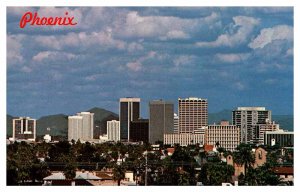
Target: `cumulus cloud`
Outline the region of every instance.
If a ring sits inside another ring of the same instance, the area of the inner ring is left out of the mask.
[[[60,60],[71,60],[76,58],[76,55],[72,54],[73,53],[68,53],[52,51],[43,51],[41,52],[40,52],[34,56],[33,56],[32,60],[35,62],[51,61]]]
[[[215,55],[215,58],[219,61],[229,63],[234,63],[246,60],[247,59],[251,56],[250,55],[249,53],[239,53],[223,54],[219,53]]]
[[[131,70],[131,71],[135,71],[136,72],[141,70],[142,68],[142,64],[138,61],[134,62],[130,62],[126,64],[127,68]]]
[[[246,87],[244,83],[240,82],[236,82],[235,84],[234,82],[234,88],[240,90],[241,91],[246,89]]]
[[[79,48],[84,50],[93,49],[106,50],[110,48],[125,49],[126,47],[126,42],[119,40],[113,38],[109,30],[108,31],[94,32],[89,33],[87,32],[82,32],[76,33],[72,32],[65,35],[51,36],[40,36],[36,37],[35,41],[41,46],[45,47],[46,48],[50,48],[55,50],[59,50],[69,48]]]
[[[148,61],[146,60],[153,59],[157,54],[157,53],[153,51],[151,51],[147,53],[147,55],[141,57],[134,61],[130,62],[127,63],[126,66],[130,71],[135,71],[133,72],[141,71],[143,68],[143,62]]]
[[[253,49],[263,48],[274,41],[278,40],[282,40],[293,41],[293,27],[286,25],[278,25],[271,28],[266,28],[261,30],[259,35],[251,42],[250,42],[248,46]]]
[[[9,65],[12,64],[12,65],[15,64],[22,63],[23,61],[23,57],[21,53],[22,45],[21,41],[25,37],[21,35],[8,35],[7,38],[7,60]]]
[[[128,51],[128,52],[132,52],[145,50],[144,49],[144,47],[139,43],[133,42],[128,44],[128,49],[127,47]]]
[[[260,20],[252,17],[240,16],[236,16],[234,17],[233,18],[234,24],[230,26],[230,28],[226,34],[221,34],[220,37],[219,35],[215,41],[205,42],[198,42],[197,41],[196,46],[201,47],[217,47],[222,46],[233,47],[235,46],[246,42],[253,30],[255,26],[257,26],[260,22]],[[233,31],[235,32],[230,32]]]
[[[286,56],[293,56],[293,48],[291,48],[286,51]]]
[[[210,15],[206,17],[202,18],[192,19],[190,18],[188,19],[171,16],[143,16],[139,15],[139,13],[135,11],[130,11],[126,16],[124,20],[120,20],[118,24],[115,27],[114,31],[121,36],[130,37],[156,38],[157,37],[163,40],[168,39],[185,39],[189,37],[188,33],[192,32],[196,28],[203,25],[212,24],[216,21],[219,16],[214,12]]]
[[[192,55],[181,55],[177,57],[173,60],[173,62],[176,68],[187,65],[191,64],[194,60],[195,62],[196,57]]]
[[[189,35],[182,31],[176,30],[172,31],[170,31],[164,36],[159,39],[163,40],[178,39],[185,39],[189,38]]]

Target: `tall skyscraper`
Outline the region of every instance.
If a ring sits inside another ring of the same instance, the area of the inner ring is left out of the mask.
[[[194,131],[202,128],[203,127],[208,125],[208,103],[207,99],[195,98],[196,97],[191,97],[189,98],[183,99],[179,98],[178,101],[179,121],[179,133],[194,133]]]
[[[253,143],[255,138],[255,130],[257,126],[258,125],[262,124],[266,124],[267,121],[271,121],[271,111],[265,109],[265,107],[238,107],[237,109],[232,111],[232,119],[233,125],[234,125],[238,126],[241,130],[241,142],[244,143]]]
[[[72,140],[72,139],[76,141],[79,139],[83,141],[85,141],[93,139],[93,135],[94,119],[94,113],[86,112],[80,112],[82,113],[77,113],[77,115],[68,117],[68,140]]]
[[[124,140],[129,140],[129,136],[130,122],[138,120],[140,116],[140,98],[120,98],[120,108],[119,106],[120,114],[120,123],[121,139]]]
[[[171,102],[160,100],[154,100],[156,101],[151,101],[149,104],[149,112],[150,116],[149,121],[149,143],[154,143],[157,141],[163,141],[164,139],[164,134],[169,134],[173,133],[174,129],[174,104]]]
[[[73,115],[75,116],[69,116],[68,119],[68,139],[69,141],[73,140],[77,141],[78,139],[82,139],[83,123],[83,117],[81,116],[77,116]]]
[[[115,120],[111,120],[113,121],[107,121],[107,132],[108,140],[113,141],[120,141],[120,122]]]
[[[82,138],[85,139],[93,139],[93,135],[94,121],[94,113],[86,112],[81,112],[76,114],[79,116],[82,116],[83,117],[82,121],[83,119],[83,127]]]
[[[35,141],[36,137],[36,120],[29,117],[21,117],[17,119],[13,119],[13,139],[16,140],[26,140]]]

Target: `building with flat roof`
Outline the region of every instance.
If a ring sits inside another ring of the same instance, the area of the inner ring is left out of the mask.
[[[234,151],[236,148],[240,143],[240,128],[239,128],[235,125],[229,125],[229,122],[225,123],[224,121],[221,125],[208,125],[207,129],[205,131],[205,144],[212,145],[220,145],[217,147],[222,147],[227,150],[230,151]]]
[[[174,127],[174,105],[172,102],[160,100],[156,100],[154,101],[150,101],[149,104],[149,112],[150,116],[149,121],[149,143],[154,143],[158,141],[163,141],[164,139],[164,134],[169,134],[173,133]]]
[[[167,145],[173,145],[178,144],[181,146],[196,145],[194,144],[204,145],[205,139],[205,135],[203,134],[184,133],[183,133],[179,134],[164,134],[164,144]]]
[[[139,141],[145,142],[149,142],[149,120],[147,119],[140,119],[136,121],[132,121],[130,124],[130,131],[129,140],[132,142],[141,142]]]
[[[120,141],[120,122],[115,120],[111,120],[113,121],[107,121],[107,136],[109,141],[116,141],[114,142]]]
[[[178,102],[179,122],[179,133],[193,133],[195,129],[197,129],[208,125],[208,103],[207,99],[203,99],[194,97],[190,97],[184,99],[178,98]]]
[[[277,125],[274,121],[272,122],[268,121],[268,122],[265,123],[267,124],[259,124],[255,126],[254,125],[255,132],[254,130],[255,137],[253,143],[259,145],[264,145],[264,136],[265,132],[267,132],[280,131],[280,127],[278,123]]]
[[[21,117],[13,119],[13,140],[22,140],[35,141],[36,137],[36,119],[32,119],[29,117]]]
[[[86,141],[91,140],[93,139],[93,135],[94,119],[94,113],[86,112],[79,112],[81,113],[77,113],[77,115],[71,116],[68,117],[68,139],[69,141],[73,140],[77,141],[78,139],[82,141]]]
[[[235,125],[241,129],[241,134],[240,132],[241,138],[241,142],[251,144],[255,143],[255,126],[258,125],[262,124],[266,124],[267,121],[271,121],[271,112],[270,110],[266,110],[265,107],[238,107],[237,109],[232,111],[232,119],[233,125]]]
[[[278,131],[274,131],[268,132],[270,131],[265,132],[264,137],[264,144],[269,146],[278,145],[281,147],[293,147],[294,145],[294,132],[280,130]]]
[[[120,104],[119,102],[120,108],[119,106],[120,114],[120,126],[121,136],[121,140],[124,140],[129,141],[130,123],[131,121],[135,121],[139,119],[140,117],[140,105],[141,99],[139,98],[133,98],[129,97],[127,98],[120,98]]]

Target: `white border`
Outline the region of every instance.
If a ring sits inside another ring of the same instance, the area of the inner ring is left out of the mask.
[[[232,1],[228,0],[118,0],[111,0],[107,1],[101,0],[70,0],[66,1],[44,0],[2,0],[0,7],[0,19],[1,27],[0,36],[2,41],[0,49],[1,50],[0,59],[2,66],[0,72],[1,105],[0,112],[1,116],[0,120],[1,124],[1,147],[2,151],[1,160],[1,170],[2,172],[0,178],[1,185],[0,191],[28,191],[32,192],[39,191],[81,191],[113,191],[115,192],[127,190],[139,192],[142,191],[160,191],[164,190],[176,192],[189,190],[194,191],[204,190],[205,191],[239,191],[250,191],[248,190],[261,191],[269,190],[276,191],[280,191],[295,190],[295,187],[299,186],[299,163],[296,162],[299,156],[299,141],[296,139],[299,134],[298,128],[300,124],[297,118],[300,114],[298,109],[300,96],[299,89],[299,69],[299,46],[299,26],[300,6],[297,0],[236,0]],[[294,154],[295,186],[293,187],[221,187],[175,187],[177,186],[160,187],[79,187],[6,187],[6,146],[5,142],[6,134],[6,30],[6,6],[115,6],[124,7],[137,6],[165,6],[169,7],[178,6],[184,6],[188,7],[193,6],[249,6],[253,7],[268,6],[294,6],[294,117],[295,149]]]

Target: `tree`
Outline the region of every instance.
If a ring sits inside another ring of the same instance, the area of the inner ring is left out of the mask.
[[[113,180],[118,182],[118,186],[120,186],[121,180],[125,178],[125,170],[123,166],[122,167],[122,163],[121,165],[115,165],[113,169]]]
[[[252,154],[252,149],[250,145],[242,143],[237,147],[237,151],[233,153],[234,157],[234,162],[241,166],[244,165],[245,169],[245,176],[247,176],[247,169],[252,166],[255,161],[255,158],[253,152]]]
[[[63,172],[67,180],[73,180],[75,178],[76,174],[76,166],[72,163],[67,163],[65,167]]]
[[[38,181],[42,181],[43,179],[44,178],[48,176],[49,174],[50,176],[50,172],[46,163],[45,162],[41,162],[37,159],[36,158],[33,162],[31,167],[30,168],[30,177],[32,181],[32,183],[35,183],[36,179]]]
[[[234,174],[234,170],[233,166],[229,165],[228,165],[225,163],[214,163],[210,162],[203,165],[200,172],[199,179],[203,184],[208,185],[220,185],[224,182],[232,182],[232,175]]]

